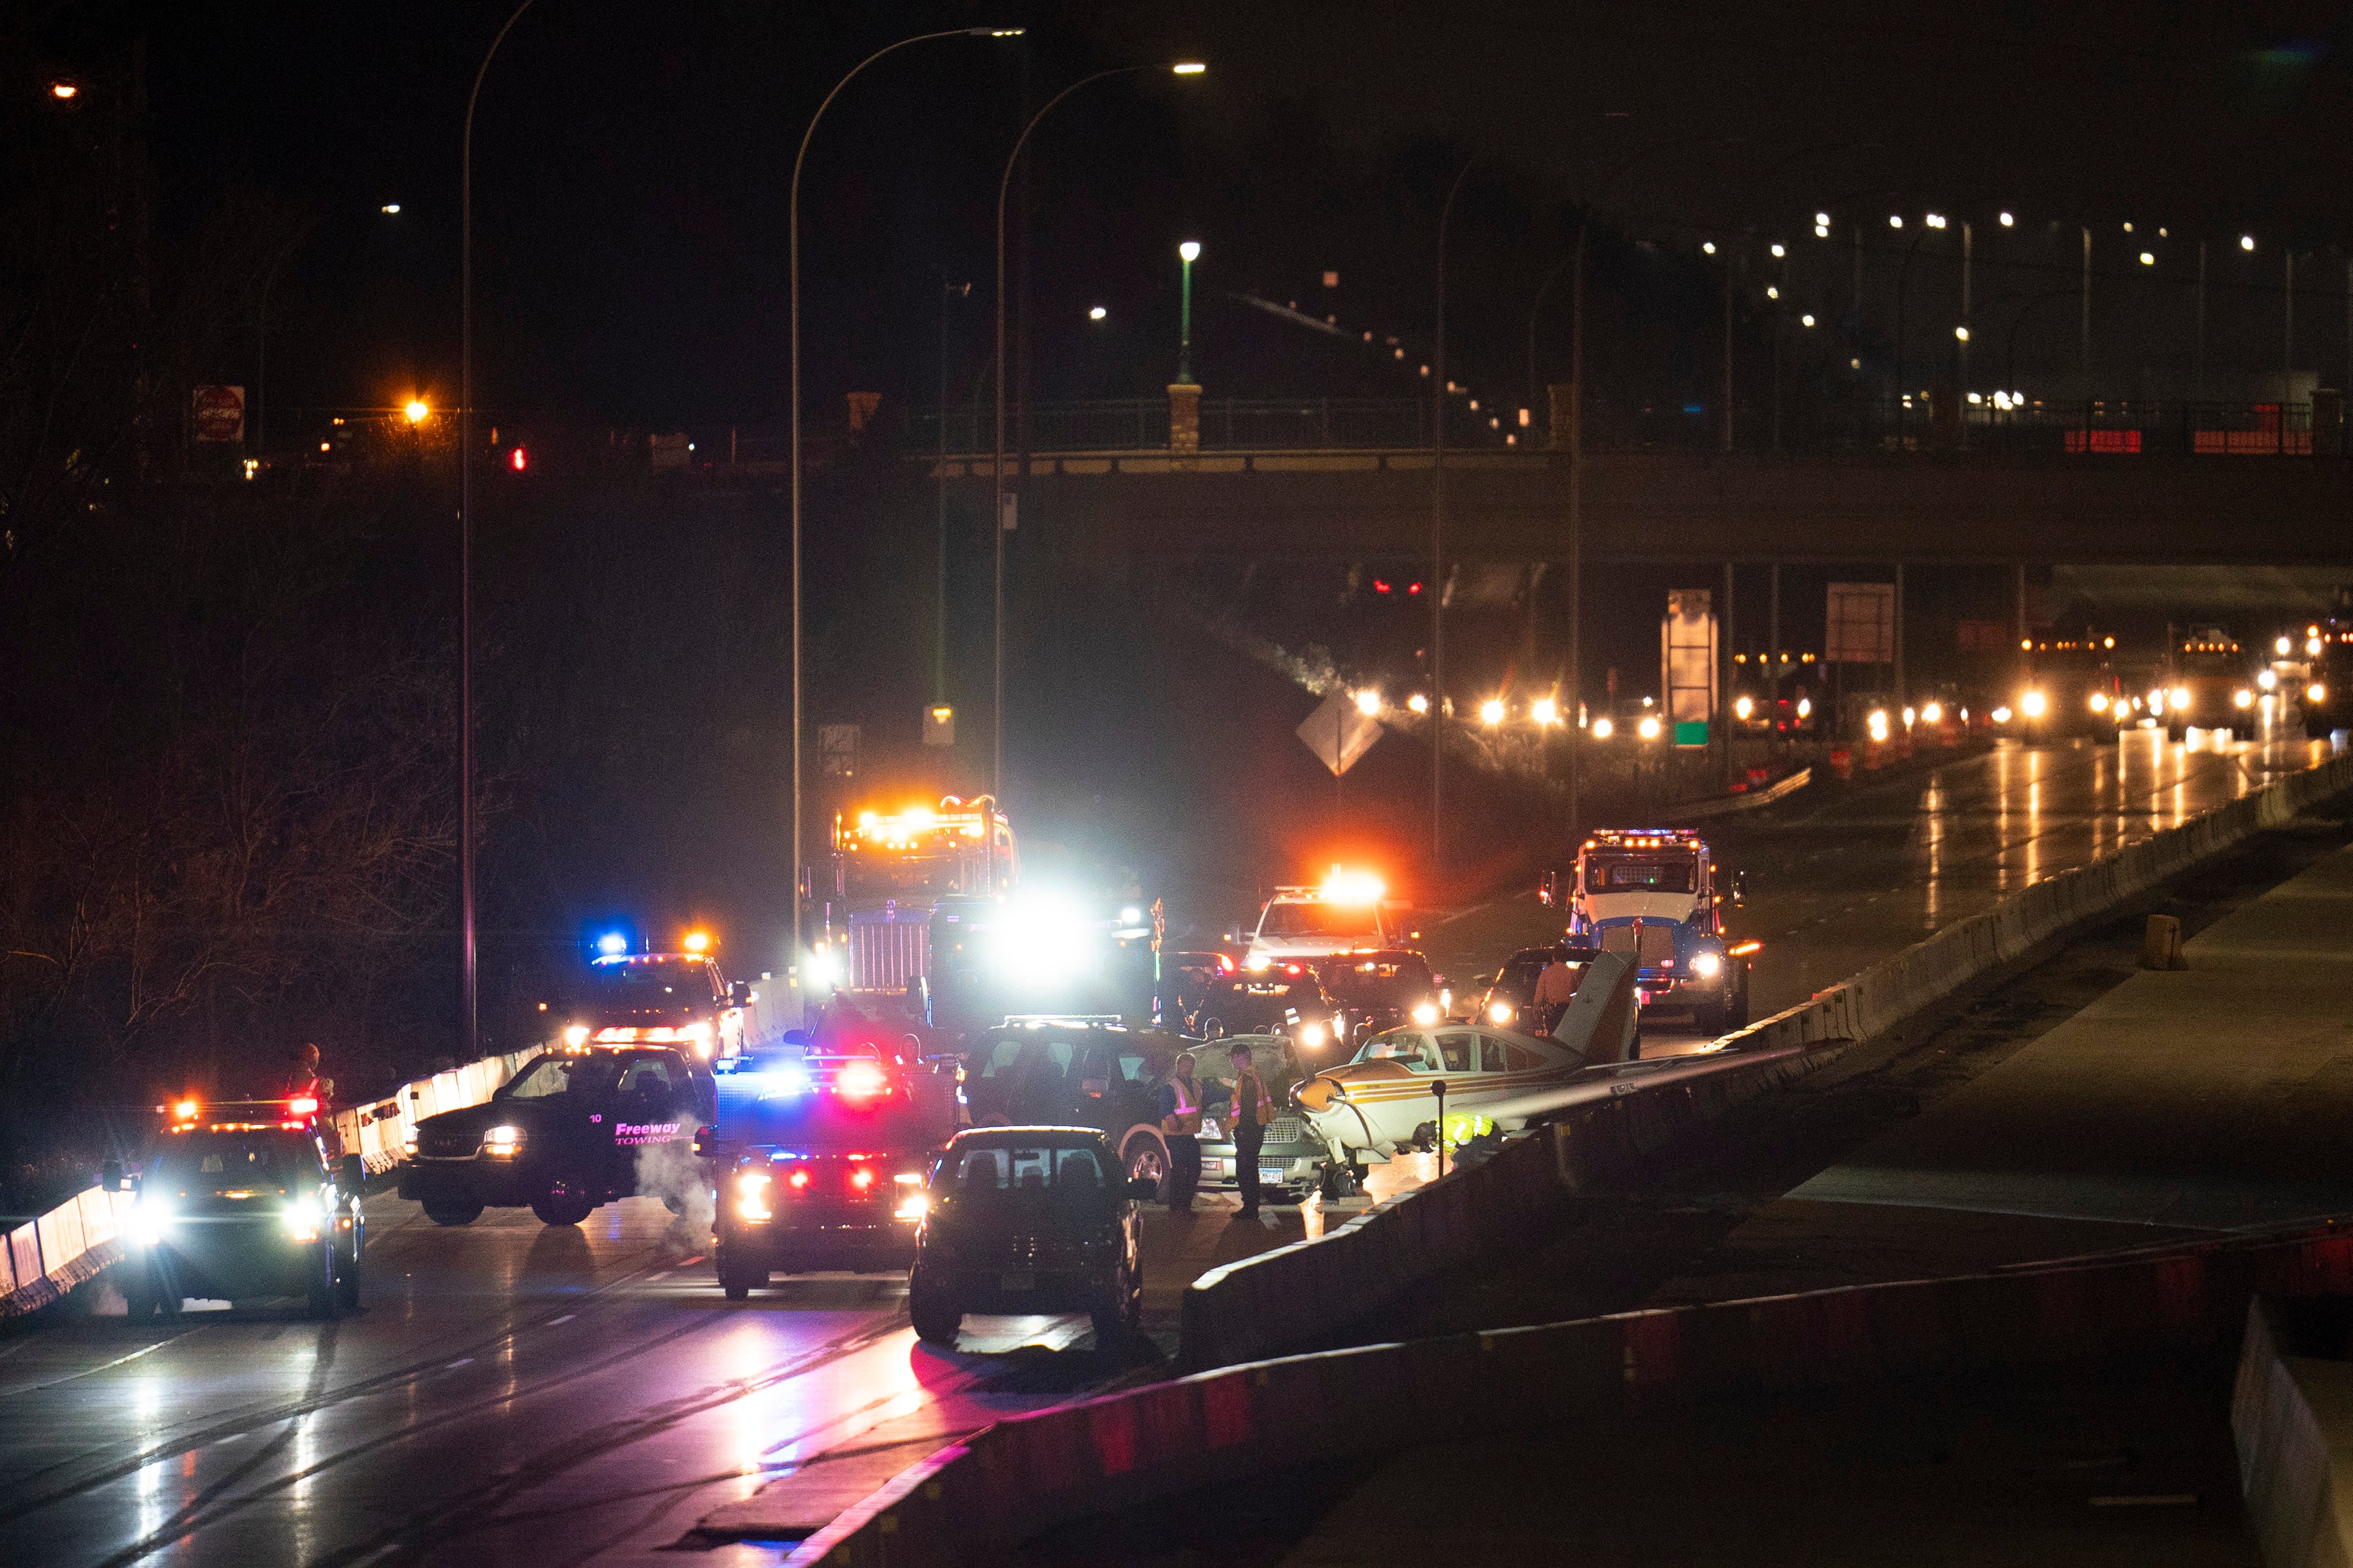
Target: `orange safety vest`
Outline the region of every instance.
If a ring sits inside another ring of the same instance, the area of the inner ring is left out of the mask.
[[[1263,1128],[1272,1121],[1274,1106],[1261,1079],[1254,1069],[1249,1069],[1235,1080],[1230,1115],[1237,1125],[1248,1120]],[[1244,1117],[1245,1100],[1245,1084],[1249,1085],[1250,1116]]]
[[[1175,1112],[1162,1120],[1161,1130],[1167,1135],[1198,1135],[1201,1128],[1202,1117],[1200,1106],[1182,1080],[1172,1077],[1166,1081],[1175,1097]]]

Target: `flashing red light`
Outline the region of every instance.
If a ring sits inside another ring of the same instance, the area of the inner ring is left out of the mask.
[[[870,1168],[860,1166],[853,1170],[850,1179],[852,1187],[861,1192],[868,1190],[873,1185],[875,1179],[875,1173]]]
[[[796,1189],[805,1189],[811,1184],[810,1173],[804,1167],[793,1171],[787,1179],[789,1185]]]
[[[1419,582],[1414,582],[1409,584],[1407,590],[1409,595],[1419,595],[1422,590],[1422,584]]]
[[[845,1064],[836,1074],[834,1084],[836,1093],[847,1099],[862,1100],[888,1093],[889,1087],[886,1076],[878,1063],[863,1059],[855,1059]]]
[[[1285,966],[1284,973],[1291,976],[1297,976],[1303,973],[1303,966],[1296,963],[1290,963]]]
[[[1218,956],[1218,962],[1220,972],[1226,973],[1233,973],[1237,968],[1234,960],[1230,954],[1220,952]]]
[[[509,461],[512,470],[519,473],[526,471],[528,465],[527,454],[523,446],[518,445],[511,452]]]
[[[1392,592],[1392,585],[1388,581],[1376,579],[1374,583],[1375,591],[1378,594],[1387,595]]]
[[[296,1116],[303,1116],[315,1114],[319,1109],[319,1100],[313,1097],[297,1097],[287,1101],[289,1112]]]

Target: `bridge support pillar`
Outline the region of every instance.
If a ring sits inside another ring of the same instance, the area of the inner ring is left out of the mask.
[[[1194,454],[1199,450],[1199,405],[1202,388],[1197,384],[1172,384],[1167,388],[1170,403],[1170,450],[1175,453]]]

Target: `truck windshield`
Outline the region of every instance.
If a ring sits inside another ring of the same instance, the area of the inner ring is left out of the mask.
[[[976,849],[934,854],[910,853],[870,856],[863,852],[841,856],[845,895],[860,904],[893,899],[921,905],[947,898],[985,896],[987,885],[984,856]]]
[[[275,1187],[291,1185],[306,1176],[316,1181],[321,1172],[319,1155],[300,1134],[285,1131],[195,1132],[177,1138],[157,1161],[149,1179],[186,1194],[218,1194],[260,1184]]]
[[[1377,911],[1370,906],[1330,903],[1319,900],[1309,901],[1280,901],[1268,904],[1259,928],[1259,936],[1277,939],[1333,936],[1378,936],[1379,928]]]
[[[1587,891],[1604,894],[1644,891],[1689,893],[1694,889],[1696,857],[1685,853],[1671,857],[1594,857],[1588,862]]]
[[[608,1057],[577,1057],[548,1055],[537,1058],[498,1094],[501,1099],[547,1099],[572,1093],[592,1094],[610,1089],[617,1071],[617,1063]]]
[[[714,997],[707,966],[699,962],[672,963],[634,962],[595,965],[579,991],[578,999],[583,1005],[597,1011],[679,1011],[697,1005],[708,1006]]]

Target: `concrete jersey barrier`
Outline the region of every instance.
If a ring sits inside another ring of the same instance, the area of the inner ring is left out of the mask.
[[[1583,1422],[1600,1427],[1632,1404],[1871,1384],[1897,1379],[2144,1363],[2153,1357],[2209,1356],[2233,1342],[2257,1292],[2295,1298],[2353,1290],[2353,1237],[2329,1228],[2286,1237],[2227,1240],[2103,1261],[1630,1312],[1582,1321],[1364,1347],[1238,1365],[1002,1421],[907,1470],[793,1552],[788,1568],[913,1568],[999,1560],[1005,1548],[1085,1517],[1304,1464],[1395,1452],[1399,1412],[1412,1411],[1417,1442]]]
[[[2263,829],[2286,822],[2306,806],[2353,787],[2353,756],[2339,755],[2117,852],[2030,886],[1985,912],[1955,922],[1809,1000],[1725,1038],[1718,1054],[1655,1076],[1612,1072],[1547,1096],[1541,1109],[1556,1116],[1551,1138],[1508,1145],[1500,1158],[1389,1200],[1315,1241],[1303,1241],[1213,1270],[1195,1282],[1183,1296],[1180,1364],[1198,1369],[1294,1349],[1376,1313],[1381,1303],[1503,1238],[1490,1215],[1533,1218],[1578,1190],[1761,1091],[1828,1065],[1851,1044],[1880,1034],[1950,995],[1961,986]]]
[[[93,1187],[8,1233],[5,1258],[0,1259],[0,1320],[37,1310],[58,1300],[123,1257],[120,1228],[134,1196]],[[532,1047],[404,1083],[381,1100],[333,1112],[329,1120],[343,1152],[358,1152],[371,1176],[387,1173],[401,1159],[406,1136],[424,1117],[484,1102],[543,1047]]]

